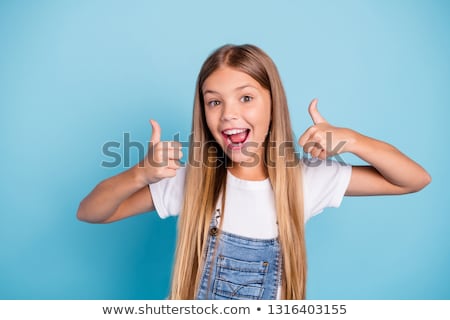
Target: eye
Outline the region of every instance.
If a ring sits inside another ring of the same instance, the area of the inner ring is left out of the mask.
[[[213,107],[220,105],[220,101],[216,100],[210,100],[212,101],[208,101],[207,104],[208,106]]]
[[[253,100],[253,97],[246,95],[241,98],[241,102],[249,102]]]

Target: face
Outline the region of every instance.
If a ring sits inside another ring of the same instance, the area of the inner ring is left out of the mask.
[[[202,88],[207,125],[215,139],[234,163],[247,163],[261,166],[264,152],[262,143],[264,142],[269,129],[271,118],[271,100],[269,91],[261,86],[258,82],[246,73],[227,67],[221,67],[211,74],[205,81]]]

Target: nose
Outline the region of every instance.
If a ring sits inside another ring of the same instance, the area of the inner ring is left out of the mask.
[[[237,105],[230,103],[226,103],[223,108],[222,110],[223,110],[221,118],[222,121],[227,121],[239,119],[239,109]]]

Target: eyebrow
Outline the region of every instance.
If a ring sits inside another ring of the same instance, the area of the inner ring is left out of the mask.
[[[234,89],[234,91],[238,91],[242,90],[246,88],[252,88],[257,90],[257,88],[251,85],[247,84],[246,84],[242,86],[240,86]],[[207,90],[203,92],[203,95],[205,95],[209,93],[216,94],[220,94],[219,92],[212,90]]]

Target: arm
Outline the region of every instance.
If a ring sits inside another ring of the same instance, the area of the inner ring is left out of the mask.
[[[309,111],[314,123],[302,136],[299,140],[299,144],[303,146],[304,151],[309,153],[313,156],[322,159],[345,152],[350,152],[367,162],[370,166],[353,166],[351,179],[345,195],[368,195],[401,194],[419,191],[431,182],[431,177],[422,167],[392,146],[386,143],[360,134],[350,129],[333,127],[320,114],[317,109],[317,99],[310,103]]]
[[[346,192],[348,196],[392,194],[402,194],[416,192],[423,188],[431,182],[431,176],[418,164],[391,145],[362,135],[349,129],[348,135],[350,138],[347,147],[348,152],[351,152],[372,166],[355,166],[352,170],[352,176]]]
[[[154,210],[153,202],[150,190],[148,184],[156,182],[164,178],[176,176],[176,170],[180,167],[179,160],[182,156],[180,144],[175,142],[160,142],[160,136],[161,130],[157,122],[151,121],[153,130],[149,145],[149,151],[143,160],[137,165],[126,171],[105,180],[98,184],[81,202],[78,209],[77,216],[80,220],[93,223],[106,223],[111,222],[141,213]]]
[[[81,202],[76,216],[80,220],[93,223],[106,223],[111,222],[141,213],[154,210],[152,198],[148,186],[143,178],[139,174],[138,167],[134,167],[126,171],[103,181],[96,186]]]

